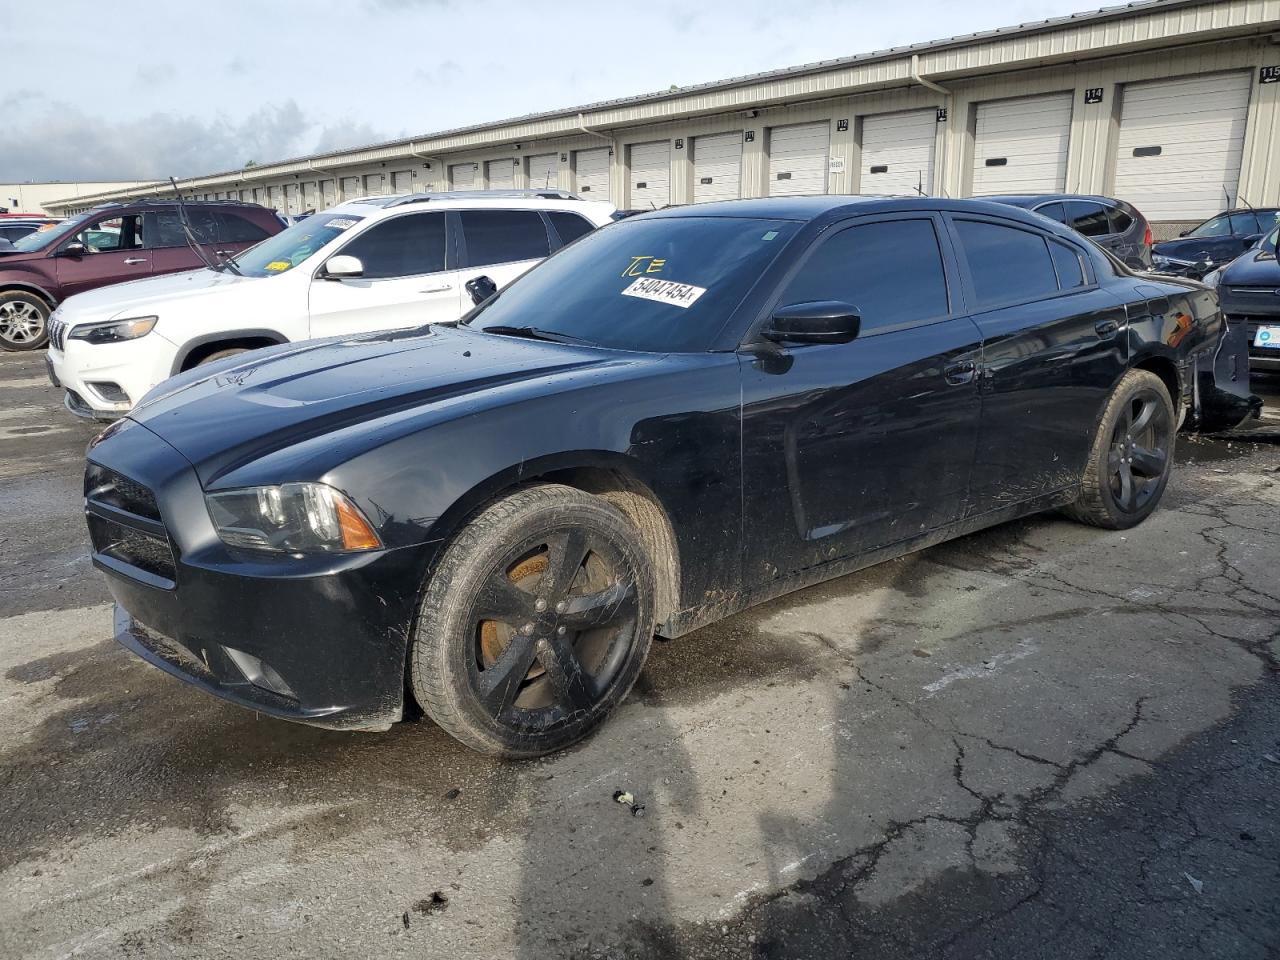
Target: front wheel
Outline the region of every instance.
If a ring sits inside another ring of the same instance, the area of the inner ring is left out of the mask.
[[[29,351],[39,349],[48,343],[47,322],[51,311],[48,304],[37,295],[24,291],[5,291],[0,294],[0,348],[12,351]]]
[[[593,731],[625,697],[640,673],[652,641],[654,614],[653,574],[636,529],[621,513],[602,499],[564,485],[546,484],[521,489],[492,503],[466,525],[445,551],[427,584],[413,641],[410,669],[411,689],[422,708],[443,729],[475,750],[509,757],[535,757],[566,747]]]
[[[1145,370],[1130,370],[1122,377],[1104,411],[1084,474],[1080,498],[1065,511],[1079,521],[1110,529],[1125,529],[1137,525],[1155,510],[1168,482],[1172,466],[1176,427],[1175,409],[1165,384],[1155,375]]]

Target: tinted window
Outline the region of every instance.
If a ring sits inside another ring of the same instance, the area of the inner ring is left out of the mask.
[[[1085,201],[1067,201],[1065,205],[1067,217],[1067,225],[1081,234],[1089,237],[1104,236],[1111,232],[1106,209],[1101,204]]]
[[[1063,204],[1059,202],[1052,202],[1036,209],[1037,212],[1060,223],[1067,224],[1066,213]]]
[[[1111,207],[1107,209],[1110,222],[1110,232],[1114,234],[1122,234],[1129,230],[1133,223],[1133,219],[1124,211],[1115,207]]]
[[[445,267],[445,218],[442,213],[399,216],[375,225],[340,250],[340,254],[358,257],[364,266],[363,278],[370,279],[411,276],[443,271]]]
[[[1019,302],[1053,294],[1058,290],[1057,275],[1044,238],[1037,233],[991,223],[956,219],[955,224],[969,268],[979,308],[988,308],[1003,304]]]
[[[179,213],[175,209],[159,211],[147,214],[148,226],[148,246],[153,249],[186,246],[187,242],[183,230]]]
[[[255,243],[267,237],[267,232],[252,222],[238,215],[224,211],[218,211],[217,216],[219,223],[219,238],[221,242],[232,243]]]
[[[493,325],[529,326],[625,350],[690,352],[706,350],[754,284],[796,233],[799,225],[794,221],[686,216],[643,220],[626,220],[590,233],[516,280],[469,320],[480,330]]]
[[[1048,245],[1057,274],[1060,288],[1064,290],[1084,286],[1086,281],[1082,263],[1079,254],[1066,244],[1053,240],[1049,240]]]
[[[546,230],[540,215],[533,211],[465,211],[460,214],[465,238],[468,265],[474,267],[544,258],[550,253]]]
[[[567,245],[582,236],[594,229],[594,224],[577,214],[562,212],[550,212],[548,215],[563,245]]]
[[[84,244],[88,253],[112,252],[140,248],[142,244],[142,218],[137,215],[111,217],[101,219],[89,225],[77,235],[77,239]]]
[[[780,302],[785,304],[822,300],[845,301],[859,308],[863,331],[944,316],[948,313],[947,289],[941,255],[932,221],[926,220],[900,220],[850,227],[821,242],[788,286]]]
[[[1187,236],[1201,238],[1207,238],[1229,236],[1231,229],[1230,220],[1227,215],[1220,215],[1209,220],[1194,229]]]

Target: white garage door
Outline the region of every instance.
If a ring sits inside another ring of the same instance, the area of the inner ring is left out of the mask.
[[[1123,91],[1114,191],[1115,197],[1131,202],[1150,220],[1201,220],[1236,202],[1251,81],[1249,73],[1232,73],[1128,85]]]
[[[477,166],[473,162],[449,166],[451,190],[469,190],[474,188]]]
[[[394,171],[391,175],[391,188],[393,194],[402,194],[411,193],[413,189],[413,176],[412,171]]]
[[[330,179],[320,181],[320,189],[321,201],[323,208],[328,209],[336,204],[335,181]]]
[[[609,147],[576,151],[574,157],[576,191],[586,199],[608,201],[610,197],[610,164]]]
[[[344,199],[352,199],[362,195],[359,177],[342,177],[341,182]]]
[[[364,187],[366,195],[373,196],[382,195],[385,191],[385,178],[382,173],[364,175]]]
[[[1067,158],[1072,110],[1072,93],[1055,94],[981,103],[977,107],[972,195],[1061,192],[1065,189]]]
[[[489,189],[502,189],[507,190],[515,187],[515,159],[502,159],[489,162],[485,165]]]
[[[692,142],[694,173],[693,199],[695,203],[719,200],[737,199],[740,195],[742,154],[742,131],[736,131],[731,133],[696,137]]]
[[[629,147],[630,171],[630,191],[629,206],[634,209],[658,209],[670,204],[670,141],[663,140],[649,143],[634,144]]]
[[[302,210],[312,210],[316,209],[317,185],[313,182],[306,182],[301,185],[301,206]]]
[[[859,192],[866,194],[910,195],[932,195],[937,117],[935,108],[864,117],[862,124],[862,162]]]
[[[558,159],[556,154],[546,154],[528,158],[528,187],[532,189],[558,189]]]
[[[770,131],[769,150],[769,178],[768,191],[771,196],[822,194],[826,192],[830,134],[830,122],[822,122],[774,128]]]

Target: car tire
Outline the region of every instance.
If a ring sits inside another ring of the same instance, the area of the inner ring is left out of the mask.
[[[51,311],[49,304],[36,294],[22,290],[0,291],[0,348],[11,351],[30,351],[40,349],[48,343],[48,321]]]
[[[654,593],[652,565],[641,544],[640,534],[622,513],[601,498],[555,483],[522,488],[489,504],[472,518],[444,550],[426,584],[409,657],[411,689],[421,708],[445,731],[476,751],[511,758],[534,758],[567,747],[591,733],[627,695],[644,665],[654,634]]]
[[[200,359],[193,367],[203,366],[226,358],[248,352],[248,348],[242,347],[233,347],[214,352]]]
[[[1140,523],[1156,509],[1170,477],[1177,431],[1177,418],[1172,400],[1163,381],[1151,372],[1131,369],[1120,380],[1104,410],[1083,476],[1080,497],[1064,511],[1078,521],[1108,529],[1127,529]]]

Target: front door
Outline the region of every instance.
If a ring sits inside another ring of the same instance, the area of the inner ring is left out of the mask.
[[[359,258],[363,267],[363,276],[340,279],[325,279],[322,269],[311,281],[309,296],[310,330],[311,337],[338,336],[455,320],[464,312],[460,278],[448,255],[446,215],[442,212],[410,212],[375,224],[332,253]]]
[[[743,352],[745,579],[748,586],[915,538],[962,516],[978,429],[979,401],[976,374],[981,356],[980,332],[964,313],[950,243],[938,217],[920,212],[828,230],[784,287],[777,305],[836,299],[856,306],[863,322],[858,337],[847,344],[794,346]]]
[[[93,220],[61,245],[56,270],[63,298],[105,285],[148,276],[152,274],[151,253],[144,248],[143,219],[139,214],[121,216],[108,214]],[[74,243],[83,245],[83,253],[69,254],[64,252],[68,244]]]
[[[1094,265],[1080,247],[1027,226],[996,218],[950,215],[955,241],[966,267],[966,297],[984,342],[982,372],[982,421],[971,487],[970,514],[979,514],[1069,488],[1080,481],[1102,408],[1127,364],[1127,317],[1120,299],[1098,286]]]

